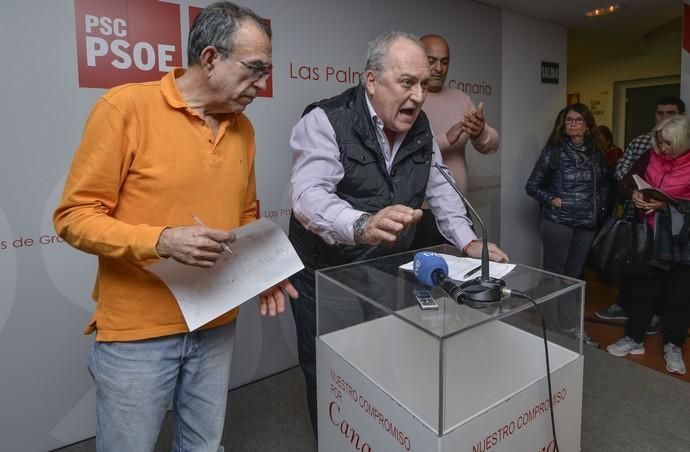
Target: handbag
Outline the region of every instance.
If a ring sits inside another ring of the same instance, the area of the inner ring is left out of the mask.
[[[592,261],[601,269],[617,276],[647,273],[650,269],[654,243],[653,230],[646,221],[633,221],[623,218],[612,216],[604,224],[597,235],[592,245],[591,253]]]

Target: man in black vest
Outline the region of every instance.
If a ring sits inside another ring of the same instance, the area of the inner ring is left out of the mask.
[[[316,435],[315,302],[314,271],[326,267],[407,251],[412,243],[416,224],[422,216],[421,205],[426,199],[437,219],[441,233],[469,256],[480,257],[482,244],[473,232],[463,204],[439,172],[430,168],[433,161],[443,165],[439,149],[422,108],[430,75],[430,67],[423,47],[416,37],[402,32],[387,32],[370,43],[362,83],[332,98],[308,106],[300,122],[293,128],[290,144],[294,152],[290,191],[293,207],[290,223],[290,239],[306,268],[291,279],[301,296],[292,304],[297,330],[300,363],[305,375],[308,402],[313,428]],[[497,261],[508,261],[506,254],[495,245],[489,244],[490,259]]]

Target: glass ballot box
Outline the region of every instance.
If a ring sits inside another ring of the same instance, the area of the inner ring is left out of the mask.
[[[327,269],[316,272],[317,314],[317,374],[319,449],[327,452],[356,451],[554,451],[551,417],[553,409],[557,439],[562,452],[580,451],[583,362],[581,335],[583,323],[584,282],[518,264],[503,278],[507,288],[521,291],[533,298],[545,316],[551,379],[551,394],[548,387],[546,357],[541,314],[529,300],[511,297],[479,308],[457,303],[437,287],[429,288],[418,281],[413,272],[401,269],[402,265],[412,261],[415,253],[411,252]],[[415,294],[420,289],[430,290],[439,309],[422,309]],[[449,246],[438,246],[430,250],[450,256],[461,256],[460,250]]]

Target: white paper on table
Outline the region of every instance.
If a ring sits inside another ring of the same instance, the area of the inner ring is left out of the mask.
[[[192,331],[256,296],[260,293],[304,268],[302,263],[285,234],[279,226],[267,219],[261,219],[234,230],[236,241],[229,244],[234,254],[224,253],[212,268],[202,268],[182,264],[172,259],[163,260],[146,268],[162,279],[176,298],[188,327]]]
[[[449,268],[449,272],[448,276],[453,279],[461,281],[471,280],[481,276],[481,269],[475,272],[466,279],[464,275],[482,264],[480,259],[452,256],[454,255],[439,254],[447,263]],[[489,273],[491,277],[498,278],[502,278],[514,269],[515,264],[501,263],[490,261],[489,266]],[[413,271],[413,261],[400,266],[401,269],[408,271]]]

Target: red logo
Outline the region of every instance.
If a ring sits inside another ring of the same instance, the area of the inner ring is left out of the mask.
[[[180,4],[163,0],[75,0],[75,9],[79,87],[107,88],[126,83],[158,80],[175,67],[182,66],[182,52],[180,14]],[[272,79],[268,78],[266,89],[257,94],[262,97],[273,97]],[[190,25],[201,10],[197,7],[189,7]]]
[[[174,67],[181,65],[181,51],[180,14],[179,5],[151,0],[75,0],[75,10],[77,34],[77,50],[80,87],[107,88],[123,83],[147,81],[159,79]]]

